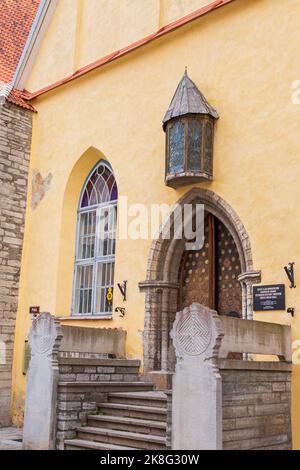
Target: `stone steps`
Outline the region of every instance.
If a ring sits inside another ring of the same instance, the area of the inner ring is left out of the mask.
[[[138,449],[145,449],[154,450],[165,449],[165,437],[141,433],[102,428],[98,428],[86,426],[77,428],[77,439],[90,440],[94,442],[101,442],[102,444],[106,443],[116,445],[127,446],[134,447]]]
[[[136,449],[157,450],[166,449],[166,439],[167,397],[163,392],[155,391],[152,383],[140,380],[139,369],[141,361],[118,359],[108,359],[68,357],[69,358],[60,358],[60,370],[71,380],[61,380],[65,375],[61,375],[59,385],[59,396],[64,402],[60,404],[59,413],[60,418],[59,429],[68,433],[62,441],[62,448],[77,450],[91,449],[98,450],[129,450]],[[95,374],[107,373],[107,379],[93,380]],[[73,419],[73,412],[75,421],[69,425],[68,419]],[[87,425],[77,425],[85,421]],[[91,411],[86,413],[89,405]],[[122,380],[115,379],[122,376]],[[93,412],[98,410],[98,415]]]
[[[100,410],[103,415],[118,416],[126,417],[131,418],[138,418],[146,420],[157,421],[166,421],[166,417],[167,413],[166,409],[160,407],[144,406],[124,404],[112,403],[102,403],[100,409]]]
[[[111,403],[128,404],[132,405],[147,406],[152,406],[157,407],[166,408],[167,404],[167,399],[166,395],[162,392],[154,391],[154,392],[151,391],[143,393],[141,392],[137,393],[133,392],[110,393],[108,397],[108,402]]]
[[[124,450],[137,450],[131,447],[126,447],[114,445],[113,444],[103,443],[88,440],[78,439],[66,439],[65,442],[65,450],[113,450],[111,451],[117,450],[115,451]]]
[[[155,421],[132,418],[116,416],[102,415],[92,415],[88,417],[88,425],[92,427],[96,427],[118,430],[148,434],[159,436],[166,436],[166,423],[162,421]]]
[[[138,391],[149,391],[153,390],[153,385],[148,382],[135,381],[133,382],[95,381],[83,381],[65,382],[61,381],[59,384],[59,392],[62,393],[66,390],[70,393],[72,392],[77,393],[84,393],[89,392],[93,393],[100,392],[127,391],[131,390]]]
[[[121,367],[133,367],[140,368],[140,361],[135,359],[122,359],[100,358],[76,357],[59,357],[59,365],[72,365],[94,366]]]

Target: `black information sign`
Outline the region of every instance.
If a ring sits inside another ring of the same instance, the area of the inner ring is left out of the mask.
[[[29,313],[32,314],[36,315],[40,313],[40,307],[38,306],[30,306],[29,309]]]
[[[276,285],[254,286],[253,289],[253,307],[254,311],[264,311],[285,310],[285,284],[278,284]]]

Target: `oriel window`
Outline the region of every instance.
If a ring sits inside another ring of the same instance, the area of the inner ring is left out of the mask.
[[[163,120],[163,128],[166,134],[166,146],[165,185],[175,188],[194,183],[212,181],[213,177],[213,156],[214,128],[215,122],[219,117],[217,111],[211,106],[192,80],[188,77],[187,70],[184,75],[178,86],[168,109]]]

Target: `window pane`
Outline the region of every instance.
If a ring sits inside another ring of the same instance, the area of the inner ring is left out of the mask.
[[[88,211],[90,212],[80,213],[79,228],[78,255],[77,258],[82,259],[93,258],[95,255],[95,243],[96,221],[96,211]]]
[[[109,169],[106,165],[100,164],[94,171],[87,182],[84,189],[81,201],[80,207],[82,208],[90,206],[95,205],[117,199],[117,188],[114,176],[110,168]]]
[[[193,171],[200,171],[200,160],[202,141],[202,124],[199,120],[191,120],[188,124],[188,170]]]
[[[116,225],[116,206],[110,206],[105,208],[101,209],[100,214],[99,231],[98,238],[99,236],[98,255],[99,256],[103,257],[108,256],[113,256],[115,253],[115,247]]]
[[[204,164],[204,170],[210,174],[211,174],[212,168],[212,160],[213,140],[213,127],[212,123],[208,122],[206,124],[206,135],[205,146],[204,153],[205,151]]]
[[[173,173],[178,173],[184,171],[184,125],[180,122],[176,122],[169,130],[169,165],[168,172],[172,174]]]
[[[93,270],[93,265],[79,265],[76,269],[76,275],[75,298],[75,304],[74,313],[81,314],[92,314],[92,304]]]
[[[105,263],[99,262],[97,265],[96,291],[96,313],[111,313],[113,300],[108,298],[107,299],[107,294],[113,294],[114,265],[114,262]]]

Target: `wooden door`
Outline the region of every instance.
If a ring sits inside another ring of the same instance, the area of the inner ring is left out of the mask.
[[[242,306],[242,299],[241,288],[238,277],[241,272],[241,267],[238,252],[233,238],[228,230],[223,223],[211,214],[207,214],[205,218],[204,237],[204,243],[201,250],[191,251],[185,251],[182,257],[179,278],[180,283],[179,300],[179,308],[181,309],[195,302],[199,303],[215,310],[221,315],[241,316]]]

